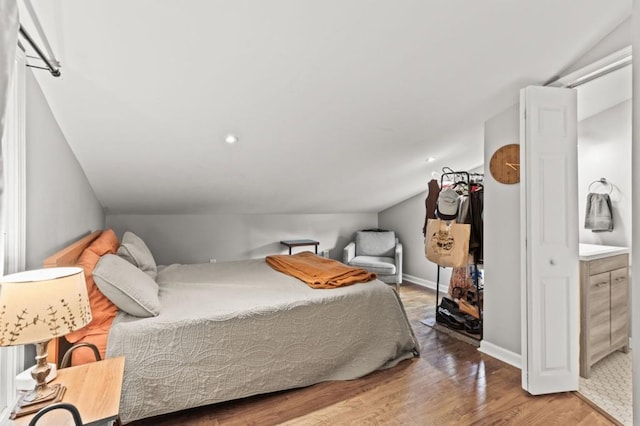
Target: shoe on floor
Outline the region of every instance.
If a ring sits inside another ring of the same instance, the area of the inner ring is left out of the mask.
[[[469,333],[472,334],[480,334],[482,330],[481,323],[479,320],[475,319],[467,319],[464,324],[464,330]]]
[[[463,299],[461,299],[459,303],[459,311],[470,315],[477,319],[481,318],[480,317],[479,307],[475,305],[470,303]]]
[[[460,317],[452,313],[448,310],[438,306],[436,313],[436,321],[447,326],[455,329],[460,330],[464,329],[464,320]]]
[[[440,307],[446,309],[450,312],[455,314],[459,313],[459,307],[458,303],[451,299],[447,297],[442,297],[441,301],[440,302]]]

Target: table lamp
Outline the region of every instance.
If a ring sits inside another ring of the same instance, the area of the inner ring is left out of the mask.
[[[32,270],[9,275],[0,278],[0,346],[24,345],[32,343],[36,345],[36,366],[31,373],[36,383],[35,389],[21,396],[13,410],[15,416],[28,414],[50,403],[61,399],[66,389],[61,384],[48,385],[46,379],[50,372],[50,368],[47,362],[47,346],[51,339],[62,336],[83,327],[91,321],[92,317],[83,270],[77,267],[63,267]]]

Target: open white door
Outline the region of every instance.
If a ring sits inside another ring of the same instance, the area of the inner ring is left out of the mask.
[[[521,157],[522,297],[522,387],[533,395],[577,390],[579,369],[579,284],[577,182],[577,140],[576,91],[571,89],[531,86],[521,90],[520,153]]]

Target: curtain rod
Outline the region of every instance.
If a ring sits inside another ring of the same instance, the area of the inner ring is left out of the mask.
[[[40,41],[43,46],[45,51],[50,59],[56,66],[60,65],[48,41],[48,39],[42,26],[39,20],[38,16],[31,3],[31,0],[22,0],[22,2],[28,11],[28,15],[31,19],[36,31],[36,35],[40,37]]]
[[[19,32],[22,37],[28,42],[35,51],[40,58],[45,62],[47,68],[54,77],[59,77],[61,74],[59,68],[51,62],[51,61],[44,53],[34,41],[27,32],[22,25],[20,25]]]

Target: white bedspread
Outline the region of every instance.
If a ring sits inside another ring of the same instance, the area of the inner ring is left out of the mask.
[[[392,287],[379,281],[326,290],[313,289],[296,279],[273,270],[261,259],[213,264],[173,265],[160,269],[157,278],[160,289],[161,314],[151,318],[135,318],[120,311],[109,333],[107,357],[126,356],[120,414],[124,422],[208,404],[274,391],[311,385],[322,381],[354,379],[378,369],[392,366],[417,354],[419,348],[400,301]]]

